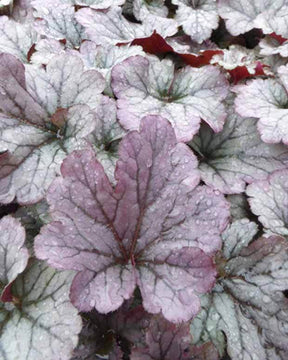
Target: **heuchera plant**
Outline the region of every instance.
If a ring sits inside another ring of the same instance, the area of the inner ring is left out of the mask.
[[[288,355],[288,10],[288,0],[113,0],[0,0],[0,360],[288,360]]]

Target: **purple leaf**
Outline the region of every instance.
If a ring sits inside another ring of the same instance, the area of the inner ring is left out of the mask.
[[[236,107],[236,111],[242,116],[249,116],[259,118],[258,129],[261,135],[261,139],[265,142],[270,143],[275,143],[284,142],[284,144],[288,144],[288,128],[287,124],[288,114],[288,110],[286,109],[288,100],[286,88],[288,88],[288,66],[282,66],[278,68],[278,73],[279,79],[268,79],[264,80],[260,79],[253,80],[246,85],[238,85],[232,90],[237,93],[237,97],[235,101]]]
[[[158,115],[168,119],[172,124],[175,130],[178,141],[189,141],[198,130],[201,118],[209,124],[214,131],[218,132],[222,130],[226,116],[224,107],[221,101],[227,96],[228,85],[224,76],[215,67],[209,66],[198,68],[186,67],[178,71],[174,70],[174,65],[171,60],[159,60],[155,57],[151,57],[150,61],[146,58],[139,56],[135,56],[130,58],[115,66],[112,72],[112,88],[118,99],[117,103],[119,111],[118,116],[121,123],[125,128],[131,130],[139,128],[139,124],[141,117],[151,114]]]
[[[42,198],[51,182],[59,172],[60,165],[64,157],[71,151],[88,146],[84,140],[94,129],[96,124],[95,115],[87,105],[76,105],[80,104],[88,104],[92,107],[97,107],[101,99],[100,93],[104,90],[105,82],[103,78],[96,70],[84,71],[82,62],[79,58],[69,55],[60,55],[53,58],[46,67],[46,71],[38,67],[28,66],[25,73],[22,64],[13,56],[2,53],[0,67],[1,82],[0,87],[0,108],[2,112],[0,116],[1,121],[0,130],[1,137],[0,144],[0,152],[7,152],[2,157],[0,175],[1,179],[0,201],[6,203],[10,202],[17,196],[18,201],[25,203],[36,202]],[[78,69],[77,73],[73,72],[74,67]]]
[[[189,325],[184,323],[177,326],[158,316],[153,318],[152,319],[146,334],[146,347],[140,347],[133,349],[131,356],[131,360],[195,360],[218,360],[218,354],[214,347],[210,344],[206,344],[198,348],[191,346],[192,340],[190,333]]]
[[[172,3],[178,5],[178,8],[176,12],[176,19],[179,25],[182,25],[183,29],[185,33],[191,36],[192,40],[201,43],[206,40],[211,36],[212,31],[218,27],[218,22],[219,20],[217,7],[216,0],[188,1],[190,0],[172,0]]]
[[[57,272],[42,263],[34,262],[14,282],[11,290],[13,295],[14,303],[4,304],[0,303],[0,320],[1,324],[0,341],[0,355],[1,359],[10,360],[37,360],[41,359],[52,360],[70,360],[73,348],[77,345],[78,335],[81,330],[81,319],[77,314],[76,310],[69,301],[68,292],[72,277],[70,272]]]
[[[235,222],[223,233],[224,251],[222,258],[219,256],[217,261],[219,276],[218,282],[210,295],[201,298],[202,310],[193,321],[191,327],[193,337],[195,342],[200,343],[208,341],[212,341],[223,356],[225,342],[222,334],[222,330],[227,337],[228,353],[232,360],[245,360],[251,358],[267,360],[274,359],[286,359],[288,352],[287,342],[288,326],[288,303],[282,292],[288,287],[287,269],[288,265],[288,244],[283,238],[274,236],[267,238],[261,238],[253,242],[248,247],[244,246],[253,238],[253,233],[247,232],[247,225],[254,226],[248,220]],[[239,239],[236,243],[235,236]]]
[[[95,354],[109,354],[113,346],[113,352],[119,353],[119,347],[115,344],[123,344],[127,348],[134,344],[143,343],[145,335],[144,330],[148,326],[150,316],[144,311],[142,306],[131,308],[131,302],[127,300],[119,310],[106,315],[100,314],[95,311],[85,314],[84,325],[80,334],[78,347],[73,352],[73,360],[92,359],[94,360]]]
[[[287,178],[288,174],[288,170],[284,170],[282,171],[278,171],[272,174],[267,180],[256,182],[247,187],[246,193],[249,197],[249,202],[252,212],[259,217],[259,220],[267,230],[280,235],[288,235],[288,183]]]
[[[154,30],[163,37],[172,36],[177,32],[177,24],[175,20],[158,17],[150,16],[146,18],[143,24],[139,24],[130,22],[123,16],[120,7],[113,7],[106,11],[94,11],[88,8],[80,9],[76,14],[77,21],[84,27],[89,39],[100,45],[114,44],[131,42],[137,38],[142,38],[151,36]]]
[[[189,352],[189,348],[192,341],[189,329],[189,325],[185,324],[177,325],[171,323],[161,317],[157,316],[152,319],[146,334],[146,347],[137,348],[132,351],[131,360],[181,360],[188,359],[187,354],[187,349]]]
[[[23,272],[27,264],[29,255],[27,249],[24,244],[25,240],[25,231],[19,221],[15,219],[11,216],[5,216],[0,221],[0,289],[0,300],[1,298],[1,292],[4,296],[5,289],[16,279],[17,275]]]
[[[283,144],[267,144],[263,143],[257,130],[257,120],[253,118],[243,118],[236,113],[233,102],[232,96],[226,102],[228,115],[223,129],[220,133],[216,134],[207,126],[203,124],[198,134],[192,139],[191,146],[200,156],[200,163],[199,167],[202,180],[208,185],[217,189],[226,194],[235,194],[245,191],[246,183],[251,183],[258,180],[265,179],[274,171],[287,168],[288,164],[288,150]]]
[[[38,257],[61,269],[73,269],[78,271],[71,288],[71,300],[83,311],[89,311],[94,307],[100,312],[105,313],[115,310],[127,299],[131,297],[136,285],[140,286],[144,308],[153,313],[162,312],[166,318],[174,322],[187,320],[197,313],[199,306],[197,294],[209,291],[214,282],[215,272],[212,260],[205,252],[212,254],[220,247],[219,233],[225,228],[229,214],[228,205],[219,192],[214,192],[208,187],[196,187],[199,181],[196,158],[186,145],[176,143],[176,138],[173,130],[168,122],[160,117],[150,116],[142,120],[140,133],[134,131],[125,136],[121,143],[115,177],[118,181],[114,191],[101,166],[92,151],[81,151],[75,152],[66,158],[61,167],[62,177],[55,180],[49,189],[48,200],[54,222],[43,228],[35,243],[35,250]]]

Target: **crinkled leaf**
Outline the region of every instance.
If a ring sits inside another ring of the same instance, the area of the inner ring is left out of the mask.
[[[249,203],[254,214],[258,216],[260,221],[266,229],[270,230],[275,233],[281,235],[288,235],[288,180],[287,182],[288,170],[274,172],[267,180],[257,182],[248,186],[246,192],[249,197]]]
[[[229,32],[233,35],[238,35],[249,31],[254,28],[261,28],[265,34],[274,33],[288,37],[287,23],[288,17],[288,6],[285,0],[255,0],[251,2],[244,0],[219,0],[219,4],[218,4],[220,16],[226,20],[226,25]]]
[[[114,347],[116,354],[118,352],[114,345],[119,344],[127,350],[133,345],[144,342],[145,335],[144,330],[148,326],[150,316],[144,311],[142,306],[131,308],[131,302],[127,300],[119,310],[106,315],[100,314],[95,310],[84,315],[84,325],[80,334],[78,347],[73,352],[74,355],[73,360],[92,359],[94,360],[95,354],[104,355],[111,353],[111,348]]]
[[[222,129],[226,115],[224,107],[221,101],[227,96],[227,83],[225,78],[216,68],[209,66],[198,68],[185,67],[180,70],[176,71],[172,60],[163,60],[161,61],[154,57],[149,59],[139,56],[135,56],[130,58],[115,66],[112,72],[112,88],[118,99],[117,103],[118,109],[118,116],[121,123],[125,128],[130,130],[139,128],[139,124],[141,117],[151,114],[156,115],[160,115],[170,121],[174,128],[179,141],[189,141],[198,130],[201,118],[204,120],[217,132]]]
[[[267,74],[267,75],[278,76],[278,68],[283,65],[287,65],[288,61],[288,59],[286,58],[281,57],[280,55],[276,54],[277,55],[263,57],[262,60],[263,64],[268,66],[267,67],[265,70]]]
[[[84,138],[94,130],[95,124],[94,114],[87,105],[71,105],[85,103],[96,107],[100,100],[99,94],[103,91],[105,84],[103,77],[95,70],[83,71],[83,64],[77,57],[66,55],[56,56],[50,61],[45,70],[37,67],[30,66],[26,68],[26,74],[22,64],[12,56],[3,53],[1,57],[0,72],[2,79],[0,86],[0,108],[3,112],[0,116],[1,120],[0,131],[0,151],[4,153],[0,161],[1,169],[0,173],[1,181],[0,201],[6,203],[11,202],[17,195],[18,201],[25,203],[36,202],[42,198],[51,182],[59,171],[59,167],[64,157],[70,152],[85,145]],[[78,69],[77,73],[73,72],[74,67]],[[72,106],[69,110],[63,109]]]
[[[106,81],[106,86],[105,93],[112,96],[113,94],[111,88],[111,71],[114,66],[119,63],[131,56],[136,55],[145,55],[140,46],[133,46],[125,45],[121,46],[107,45],[105,46],[97,45],[93,42],[89,41],[85,41],[80,48],[80,54],[82,59],[84,63],[87,68],[92,68],[96,69],[105,77]]]
[[[188,353],[190,345],[192,341],[189,329],[189,325],[187,324],[176,325],[169,322],[161,317],[157,316],[152,319],[146,334],[146,347],[133,349],[131,356],[131,360],[181,360],[188,359]]]
[[[49,189],[48,200],[54,221],[43,228],[40,235],[36,238],[35,248],[38,258],[46,259],[54,267],[78,270],[71,289],[71,299],[82,311],[89,311],[94,307],[100,312],[105,313],[115,310],[127,299],[131,297],[136,285],[139,286],[143,299],[143,306],[148,312],[157,313],[162,312],[167,319],[175,322],[191,318],[199,309],[197,294],[208,291],[213,283],[215,274],[211,258],[205,252],[214,253],[219,247],[219,233],[226,227],[228,215],[228,205],[222,196],[207,187],[196,187],[199,181],[196,158],[185,144],[176,144],[175,132],[167,121],[159,117],[150,116],[143,119],[140,132],[131,132],[123,138],[119,150],[119,160],[117,164],[115,176],[118,182],[114,191],[100,164],[91,151],[78,151],[67,157],[62,164],[62,178],[58,178]]]
[[[153,318],[152,319],[146,333],[146,346],[139,347],[132,350],[131,360],[208,360],[218,360],[218,354],[216,349],[211,344],[207,344],[197,347],[191,347],[192,339],[190,333],[189,326],[187,323],[183,323],[177,326],[158,316]]]
[[[223,129],[220,133],[216,134],[205,124],[202,125],[199,132],[193,139],[191,146],[200,155],[200,167],[201,177],[205,183],[227,194],[233,194],[245,191],[246,183],[250,183],[258,180],[265,179],[274,171],[287,168],[288,164],[288,150],[283,144],[267,144],[263,143],[257,130],[257,120],[253,118],[243,118],[236,113],[234,107],[232,97],[227,102],[228,115]],[[255,98],[250,100],[255,102]]]
[[[152,16],[147,17],[142,24],[133,23],[128,21],[122,14],[120,7],[113,7],[106,11],[94,11],[88,8],[79,10],[76,14],[76,17],[79,23],[84,26],[89,39],[100,45],[114,44],[131,42],[136,38],[141,38],[150,36],[155,31],[164,37],[171,36],[177,32],[177,24],[175,20]]]
[[[14,21],[5,16],[0,16],[0,51],[3,52],[9,53],[18,57],[21,61],[26,62],[28,61],[27,56],[30,49],[36,40],[36,34],[30,24],[21,24]]]
[[[6,360],[38,360],[39,358],[50,360],[66,360],[70,359],[73,348],[77,345],[78,335],[81,329],[81,320],[76,310],[69,301],[68,294],[72,276],[71,272],[57,272],[42,263],[34,262],[23,274],[18,277],[12,287],[12,292],[14,301],[14,305],[0,305],[0,334],[0,358]]]
[[[100,105],[97,109],[96,120],[96,125],[94,130],[87,138],[95,147],[96,152],[98,161],[102,164],[106,174],[111,182],[115,181],[114,177],[114,173],[117,159],[118,159],[118,144],[122,137],[124,136],[125,132],[119,123],[117,119],[117,113],[116,102],[113,98],[103,97]]]
[[[32,54],[31,59],[31,63],[38,65],[47,65],[54,56],[65,52],[64,51],[65,46],[60,41],[53,39],[40,39],[35,46],[35,52]]]
[[[270,36],[266,36],[265,38],[260,41],[259,45],[261,49],[260,52],[261,55],[270,56],[274,55],[279,54],[284,57],[288,57],[288,41],[280,42],[274,37]]]
[[[260,79],[253,80],[246,85],[240,85],[235,87],[233,91],[237,92],[237,97],[235,101],[236,107],[236,111],[242,116],[252,116],[259,119],[258,125],[258,129],[261,135],[261,139],[265,142],[270,143],[277,143],[282,141],[286,144],[288,144],[288,112],[287,107],[288,99],[286,89],[288,85],[288,66],[281,66],[278,70],[279,80],[275,79],[268,79],[264,80]]]
[[[218,268],[220,275],[218,282],[212,293],[201,300],[202,310],[192,323],[191,329],[195,339],[202,341],[212,341],[223,355],[224,340],[221,332],[223,331],[227,337],[228,353],[233,360],[259,359],[270,360],[271,353],[275,352],[273,359],[282,359],[281,354],[288,354],[287,340],[288,326],[288,303],[282,292],[288,287],[287,269],[288,265],[288,244],[283,238],[277,237],[261,238],[242,250],[238,256],[232,251],[226,252],[227,260],[223,256],[222,263],[218,261]],[[234,235],[231,229],[237,225],[234,223],[226,234],[225,244],[226,248],[234,247],[235,241]],[[244,231],[240,241],[242,247],[248,242]],[[238,222],[238,225],[245,229],[245,223]]]
[[[248,49],[245,47],[238,45],[232,45],[227,49],[223,49],[221,54],[214,55],[211,60],[211,64],[218,64],[222,67],[227,70],[232,70],[238,67],[245,67],[251,75],[255,74],[257,65],[256,54],[255,50]]]
[[[25,240],[25,231],[20,222],[11,216],[4,216],[0,221],[0,298],[2,292],[6,286],[16,279],[17,275],[23,272],[27,264],[29,255],[28,256],[28,251],[24,244]]]
[[[45,0],[45,3],[41,0],[32,0],[32,4],[34,9],[34,16],[36,17],[35,26],[36,30],[42,35],[58,40],[65,40],[67,46],[72,47],[76,47],[80,46],[81,42],[84,38],[84,30],[80,24],[76,22],[75,15],[75,10],[73,6],[64,1],[60,0]]]
[[[178,24],[182,26],[185,33],[191,36],[192,40],[196,41],[201,44],[204,40],[207,40],[211,36],[212,30],[218,28],[218,20],[219,20],[217,7],[216,0],[172,0],[172,2],[178,6],[175,19],[177,20]]]

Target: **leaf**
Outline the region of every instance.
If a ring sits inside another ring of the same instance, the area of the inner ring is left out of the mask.
[[[278,41],[274,36],[266,36],[266,37],[262,39],[259,43],[260,49],[261,47],[260,53],[261,55],[270,56],[274,55],[279,54],[283,57],[288,57],[288,42],[285,38],[283,42],[282,41]]]
[[[255,183],[248,186],[246,192],[249,197],[249,202],[252,211],[255,215],[259,216],[259,220],[265,228],[279,235],[288,235],[288,214],[287,210],[288,200],[288,186],[287,177],[288,171],[284,170],[282,171],[278,171],[272,174],[267,180],[255,182]]]
[[[147,17],[143,23],[144,24],[139,24],[130,22],[123,16],[120,7],[113,7],[106,11],[94,11],[88,8],[79,10],[76,14],[77,21],[84,27],[89,39],[100,45],[105,45],[110,44],[115,45],[119,43],[128,43],[137,38],[149,37],[155,31],[165,38],[165,37],[174,35],[177,31],[177,24],[175,20],[158,17]]]
[[[175,134],[169,123],[160,117],[150,116],[143,119],[140,132],[131,132],[124,137],[120,145],[115,177],[118,181],[114,191],[102,167],[91,151],[78,151],[67,157],[61,167],[62,177],[55,180],[49,190],[48,201],[54,222],[42,228],[41,234],[35,239],[35,249],[37,257],[47,260],[52,266],[63,269],[73,269],[78,271],[71,288],[71,300],[81,311],[89,311],[95,307],[102,314],[118,309],[124,300],[131,297],[136,285],[139,286],[143,299],[143,306],[148,312],[157,313],[162,312],[166,318],[174,322],[186,321],[196,314],[199,308],[199,302],[196,294],[208,291],[214,283],[215,273],[212,260],[205,252],[212,254],[220,247],[219,234],[225,228],[229,214],[228,206],[223,196],[207,187],[196,187],[199,181],[196,158],[185,144],[177,144]]]
[[[70,359],[73,348],[77,345],[78,335],[81,329],[81,320],[77,313],[76,309],[70,304],[67,294],[71,281],[71,272],[57,272],[41,263],[35,262],[20,276],[19,276],[13,285],[12,290],[14,301],[14,305],[5,305],[0,303],[0,326],[1,330],[0,343],[0,355],[2,359],[7,360],[37,360],[41,358],[49,360],[66,360]]]
[[[215,54],[211,60],[211,64],[217,64],[229,71],[235,69],[239,67],[245,67],[250,75],[257,75],[257,65],[260,63],[257,60],[257,55],[254,49],[252,50],[242,46],[238,45],[232,45],[227,49],[223,49],[221,54]]]
[[[28,24],[23,25],[16,22],[12,20],[5,16],[0,16],[0,51],[8,53],[18,57],[22,62],[28,62],[27,56],[29,51],[33,44],[36,40],[36,36],[35,32],[32,27]]]
[[[145,337],[144,330],[149,322],[150,316],[144,311],[142,306],[137,306],[131,309],[131,302],[127,300],[120,309],[114,312],[104,315],[94,311],[84,315],[84,325],[80,334],[78,347],[73,352],[73,360],[92,359],[94,360],[95,354],[103,355],[104,356],[109,353],[114,352],[119,353],[119,347],[115,344],[119,344],[128,351],[129,351],[131,345],[143,342]]]
[[[200,156],[200,163],[199,167],[202,179],[206,184],[215,188],[226,194],[235,194],[245,191],[246,183],[252,183],[257,180],[266,179],[273,171],[287,168],[288,162],[288,155],[287,148],[281,144],[266,144],[262,142],[257,129],[257,120],[253,118],[243,118],[236,113],[233,104],[233,99],[231,96],[226,102],[228,115],[222,132],[215,134],[209,127],[204,124],[201,127],[199,133],[192,139],[191,146]]]
[[[5,296],[5,289],[16,279],[17,275],[23,272],[27,264],[29,255],[27,250],[24,244],[25,240],[25,231],[20,222],[11,216],[4,216],[0,221],[0,290],[0,298],[2,301],[1,296]]]
[[[227,259],[238,256],[243,248],[248,245],[252,241],[254,237],[258,232],[258,226],[253,222],[249,222],[248,218],[242,218],[244,219],[234,221],[231,225],[228,226],[222,234],[223,244],[222,252],[223,256]]]
[[[222,50],[219,50],[216,45],[208,41],[204,42],[200,45],[196,43],[191,41],[190,37],[186,36],[168,38],[165,40],[158,34],[155,31],[150,37],[146,38],[139,39],[135,39],[132,43],[132,45],[140,45],[146,53],[157,55],[167,54],[171,55],[171,52],[177,56],[177,61],[179,57],[184,63],[192,66],[193,67],[200,67],[205,65],[209,65],[212,57],[216,54],[222,53]]]
[[[114,96],[111,88],[111,71],[115,65],[121,62],[131,56],[136,55],[141,55],[145,56],[144,52],[142,51],[141,47],[137,46],[121,45],[123,46],[105,45],[107,46],[97,45],[93,42],[89,41],[85,41],[80,48],[80,54],[82,59],[84,63],[87,68],[95,69],[103,75],[106,80],[106,86],[105,93],[110,96]]]
[[[191,343],[191,337],[189,329],[189,325],[185,324],[177,325],[173,324],[158,316],[158,317],[153,317],[146,334],[146,347],[133,349],[131,356],[131,360],[180,360],[188,358],[187,355],[187,349],[189,352],[189,347]]]
[[[72,0],[72,3],[74,3],[81,6],[88,6],[92,8],[93,9],[106,9],[112,6],[115,6],[124,4],[125,0]]]
[[[165,18],[168,16],[168,9],[166,5],[165,7],[165,1],[163,0],[134,0],[133,3],[133,13],[136,19],[138,20],[147,21],[147,17],[149,16],[153,16]]]
[[[34,16],[36,19],[35,24],[35,28],[40,34],[56,40],[65,40],[68,47],[79,47],[84,37],[84,29],[76,22],[75,15],[75,11],[74,7],[65,1],[57,0],[46,0],[44,4],[42,0],[32,0],[31,3],[34,9]]]
[[[257,0],[249,3],[245,0],[219,0],[218,8],[219,10],[219,15],[226,20],[226,27],[233,36],[245,33],[254,28],[261,28],[265,34],[273,33],[274,32],[285,37],[288,35],[287,24],[287,5],[285,1],[281,0]]]
[[[262,141],[269,143],[278,143],[282,141],[284,144],[288,144],[288,137],[287,118],[288,114],[287,105],[288,100],[286,92],[286,88],[288,85],[287,77],[288,71],[288,66],[280,66],[278,69],[278,73],[279,79],[268,79],[264,80],[260,79],[253,80],[246,85],[237,85],[233,90],[237,95],[235,102],[237,112],[242,116],[249,116],[258,118],[258,128]]]
[[[13,8],[12,16],[14,20],[20,23],[34,23],[33,10],[31,3],[31,0],[16,0],[18,1],[14,1]]]
[[[225,231],[224,248],[234,250],[224,252],[222,257],[217,260],[218,265],[219,279],[212,293],[201,299],[202,310],[191,324],[191,330],[196,342],[212,341],[223,356],[225,343],[222,332],[227,336],[227,351],[232,360],[261,359],[265,360],[276,359],[285,359],[288,353],[287,342],[287,326],[288,304],[282,292],[288,285],[287,269],[288,265],[288,244],[283,238],[277,237],[261,238],[253,242],[248,247],[244,247],[253,236],[247,234],[247,222],[239,221]],[[239,240],[237,244],[238,249],[235,254],[235,229]],[[270,357],[273,351],[275,356]],[[282,357],[281,353],[286,355]]]
[[[115,168],[118,157],[118,144],[122,137],[124,136],[125,132],[119,123],[117,119],[117,113],[116,102],[113,98],[103,97],[100,105],[97,110],[96,120],[96,124],[95,128],[87,138],[87,140],[91,142],[94,145],[98,160],[102,165],[104,169],[106,174],[111,182],[115,182],[114,175]]]
[[[101,97],[98,95],[104,90],[105,82],[101,75],[95,70],[84,71],[82,61],[73,55],[60,55],[53,58],[46,67],[46,71],[41,68],[31,66],[27,67],[25,72],[22,64],[13,56],[6,54],[1,54],[0,72],[2,80],[0,86],[0,106],[1,112],[0,139],[0,151],[4,152],[0,164],[1,168],[0,173],[1,183],[0,202],[9,203],[16,197],[20,203],[33,203],[42,199],[51,182],[59,172],[59,168],[62,161],[67,154],[75,149],[83,148],[87,143],[84,139],[95,129],[95,115],[87,105],[74,105],[86,103],[93,107],[98,106]],[[62,116],[65,126],[56,123]],[[77,73],[72,72],[72,68],[78,68]],[[63,109],[71,106],[69,110]]]
[[[183,359],[192,360],[219,360],[218,355],[216,350],[208,344],[197,348],[191,346],[192,339],[190,333],[188,324],[183,323],[177,326],[158,316],[153,318],[152,319],[146,333],[146,347],[139,347],[132,350],[131,360],[185,360]]]
[[[54,56],[65,52],[64,51],[65,46],[60,41],[53,39],[40,39],[35,46],[35,51],[32,55],[31,58],[31,62],[32,64],[41,65],[47,65]]]
[[[206,40],[211,36],[212,31],[218,27],[218,22],[219,20],[217,7],[216,0],[204,0],[200,1],[196,0],[188,1],[190,0],[172,0],[172,3],[178,5],[175,18],[180,26],[182,25],[184,32],[190,36],[195,42],[201,43]]]
[[[220,102],[227,96],[227,83],[225,78],[216,68],[209,66],[198,68],[185,67],[180,70],[175,70],[174,65],[171,60],[159,60],[155,57],[149,59],[139,56],[135,56],[123,61],[121,64],[116,65],[112,71],[112,89],[117,97],[118,115],[120,122],[124,128],[131,130],[138,129],[140,120],[143,116],[151,114],[161,116],[168,119],[174,127],[178,141],[189,141],[198,130],[201,118],[204,120],[217,132],[222,129],[226,115],[224,107]]]
[[[101,94],[105,87],[105,82],[102,75],[98,71],[92,70],[85,70],[83,63],[79,57],[73,54],[61,54],[52,58],[47,65],[45,70],[36,66],[26,66],[26,85],[28,91],[41,106],[45,108],[49,115],[54,114],[57,109],[69,107],[78,104],[84,104],[89,106],[94,109],[98,108],[101,98]],[[77,68],[77,72],[73,71]]]

